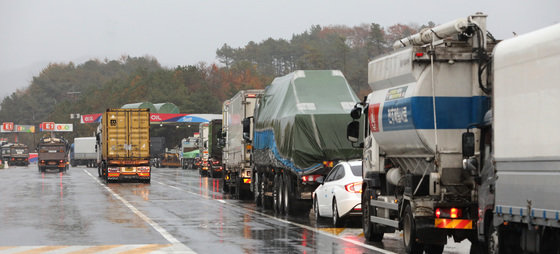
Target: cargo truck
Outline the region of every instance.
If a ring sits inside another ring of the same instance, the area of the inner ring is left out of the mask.
[[[2,155],[2,160],[7,162],[9,166],[15,165],[22,166],[29,166],[29,150],[27,145],[19,143],[11,144],[13,143],[9,143],[2,145],[1,150]]]
[[[477,229],[479,241],[484,243],[480,252],[487,250],[491,253],[560,253],[560,191],[558,187],[560,182],[560,136],[557,132],[560,121],[558,110],[560,106],[560,74],[559,70],[560,56],[560,23],[546,28],[500,42],[495,48],[492,60],[492,109],[487,112],[483,123],[478,125],[481,134],[479,139],[470,132],[463,133],[464,170],[473,172],[481,186],[479,192],[479,205]],[[478,145],[473,140],[480,140]]]
[[[385,233],[403,229],[403,240],[406,253],[441,253],[450,235],[457,242],[468,238],[475,247],[478,243],[476,231],[478,219],[478,176],[475,172],[463,169],[462,163],[463,157],[461,143],[463,130],[469,129],[475,140],[480,140],[480,132],[473,127],[483,122],[483,118],[490,105],[490,90],[488,86],[491,52],[496,42],[486,30],[486,14],[477,14],[441,25],[400,40],[394,44],[395,51],[371,60],[368,65],[368,83],[373,92],[352,110],[351,115],[355,120],[348,125],[347,132],[349,140],[363,147],[363,176],[362,197],[363,229],[366,240],[381,241]]]
[[[309,213],[312,203],[312,194],[319,184],[318,180],[326,175],[337,161],[360,157],[361,151],[353,147],[346,139],[343,129],[351,118],[348,114],[358,99],[341,72],[337,70],[300,70],[281,77],[275,78],[271,84],[265,88],[264,93],[257,103],[253,120],[254,124],[252,152],[252,189],[257,205],[261,205],[265,208],[272,208],[279,213],[294,214]],[[244,135],[250,135],[250,129]]]
[[[181,142],[181,165],[183,169],[193,168],[194,164],[194,160],[199,154],[200,153],[197,147],[197,142],[196,144],[197,137],[192,136],[194,137],[184,138],[183,138]]]
[[[40,172],[44,172],[48,169],[56,169],[60,172],[67,171],[68,169],[68,155],[69,147],[68,143],[64,138],[48,137],[43,137],[39,142],[37,146],[38,156],[38,169]]]
[[[208,165],[209,173],[211,177],[222,177],[223,173],[222,156],[222,146],[219,145],[219,138],[218,138],[222,131],[222,119],[214,119],[209,122],[208,127],[208,140],[207,144],[208,158]]]
[[[95,149],[96,141],[96,137],[78,137],[74,138],[74,142],[71,147],[70,152],[70,164],[74,167],[80,165],[84,165],[88,167],[96,167],[97,153]]]
[[[369,62],[369,83],[373,92],[351,112],[354,119],[365,118],[365,126],[353,121],[348,127],[349,140],[360,142],[359,134],[364,133],[364,183],[362,200],[364,234],[367,240],[380,241],[384,233],[401,228],[407,253],[441,253],[447,236],[452,236],[456,242],[466,238],[472,242],[471,253],[556,253],[560,251],[559,194],[557,187],[560,177],[560,139],[554,134],[559,120],[554,109],[560,106],[558,98],[560,75],[557,68],[560,57],[560,24],[498,43],[485,29],[486,16],[478,13],[465,19],[460,19],[399,41],[395,44],[397,51]]]
[[[253,134],[253,116],[256,102],[262,95],[264,90],[260,89],[258,90],[244,90],[240,91],[229,100],[225,101],[223,105],[223,125],[219,143],[223,144],[223,153],[222,157],[223,161],[224,173],[223,178],[225,191],[231,193],[234,197],[239,198],[252,196],[251,189],[251,179],[252,175],[251,162],[251,158]],[[249,135],[242,135],[245,133]]]
[[[163,158],[165,152],[166,146],[166,141],[165,137],[150,137],[150,149],[151,165],[154,167],[161,167],[161,161]]]
[[[149,183],[151,178],[150,155],[150,120],[149,109],[108,109],[103,113],[101,122],[96,133],[98,157],[97,161],[98,167],[98,175],[108,182],[114,180],[137,179]]]
[[[208,127],[209,123],[200,123],[199,128],[199,136],[197,140],[197,146],[199,147],[201,156],[199,161],[197,167],[201,176],[205,176],[209,175],[208,152]]]

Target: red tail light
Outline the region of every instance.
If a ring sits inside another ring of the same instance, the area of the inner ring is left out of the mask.
[[[345,187],[346,191],[353,193],[361,193],[362,191],[362,182],[354,182],[356,183],[352,183],[345,185]]]
[[[11,158],[12,161],[16,159],[15,158]]]
[[[436,208],[435,214],[436,218],[453,218],[451,219],[461,218],[462,216],[462,209],[460,208]]]
[[[305,175],[307,176],[302,176],[302,181],[305,182],[312,182],[317,181],[315,180],[321,176],[322,175]]]
[[[453,218],[458,218],[458,214],[461,212],[456,208],[451,208],[450,217]]]

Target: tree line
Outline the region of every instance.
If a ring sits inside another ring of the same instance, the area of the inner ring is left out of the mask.
[[[51,63],[37,76],[33,77],[30,85],[4,98],[0,104],[0,121],[37,125],[42,122],[49,121],[60,123],[75,123],[74,133],[64,134],[71,139],[77,136],[91,136],[97,126],[81,124],[69,118],[70,114],[87,114],[104,112],[106,108],[118,107],[130,103],[149,101],[154,103],[171,102],[178,106],[181,113],[220,113],[223,101],[231,97],[240,90],[265,87],[275,77],[283,75],[299,69],[338,69],[342,71],[357,94],[363,96],[370,92],[367,83],[367,62],[372,58],[389,51],[392,44],[395,40],[415,33],[425,27],[434,26],[431,22],[426,26],[397,24],[386,29],[375,23],[351,27],[343,26],[312,26],[309,30],[299,34],[294,34],[290,40],[269,38],[259,43],[251,42],[242,47],[232,48],[227,43],[215,51],[220,64],[209,64],[203,63],[172,68],[163,67],[154,57],[147,56],[139,57],[123,56],[119,59],[111,60],[92,59],[82,64],[66,63]],[[32,135],[19,134],[19,140],[33,147],[41,134]],[[8,135],[12,142],[14,134],[3,134]]]

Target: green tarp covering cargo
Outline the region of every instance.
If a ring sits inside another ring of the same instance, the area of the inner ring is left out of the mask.
[[[299,175],[315,174],[326,174],[321,169],[326,168],[322,162],[352,159],[361,157],[361,149],[353,148],[346,136],[346,126],[352,120],[349,113],[358,100],[355,94],[340,71],[334,70],[307,70],[305,71],[296,71],[285,76],[276,78],[266,89],[255,111],[254,156],[254,163],[258,166],[263,166],[288,169]]]
[[[189,152],[183,153],[183,158],[188,159],[193,159],[199,157],[200,157],[200,150],[196,149],[198,150],[194,150]]]

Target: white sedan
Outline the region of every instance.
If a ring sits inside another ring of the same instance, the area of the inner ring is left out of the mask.
[[[322,217],[331,217],[335,227],[341,226],[341,219],[350,216],[361,216],[362,169],[362,161],[349,161],[347,162],[341,162],[334,167],[324,179],[320,186],[313,192],[313,208],[317,221]]]

